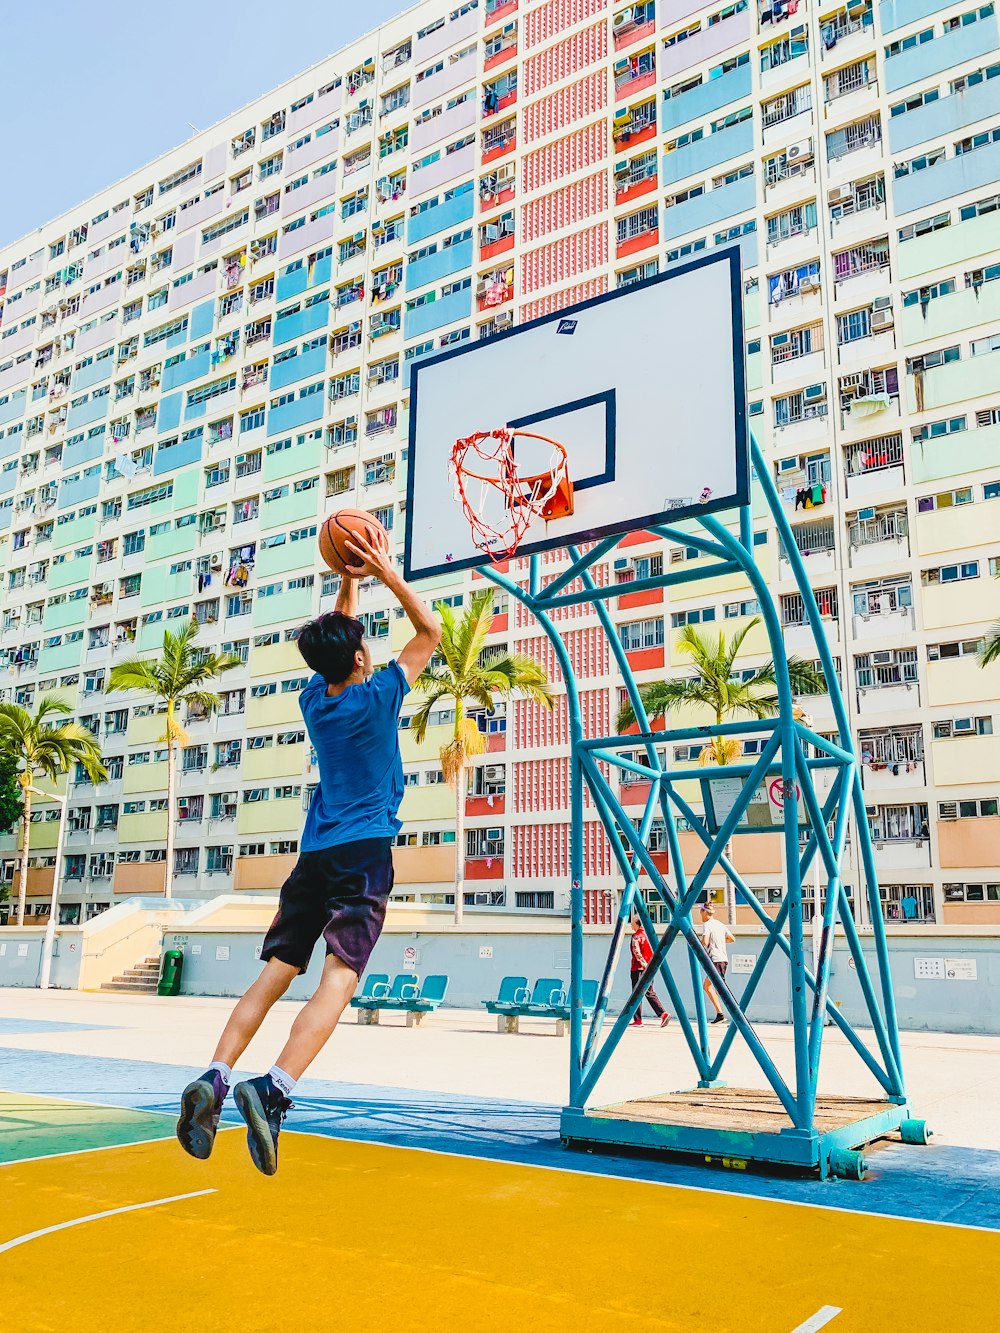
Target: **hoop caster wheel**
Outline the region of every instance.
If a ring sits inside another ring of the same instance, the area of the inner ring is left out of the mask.
[[[867,1168],[867,1163],[864,1155],[860,1152],[842,1149],[834,1149],[830,1152],[829,1161],[829,1171],[831,1176],[848,1180],[861,1181],[865,1179]]]
[[[917,1145],[926,1145],[930,1141],[933,1132],[923,1119],[906,1119],[901,1122],[899,1129],[901,1139],[903,1143]]]

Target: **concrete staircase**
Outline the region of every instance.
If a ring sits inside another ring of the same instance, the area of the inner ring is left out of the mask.
[[[151,956],[100,986],[102,991],[124,992],[134,994],[156,994],[160,970],[160,956]]]

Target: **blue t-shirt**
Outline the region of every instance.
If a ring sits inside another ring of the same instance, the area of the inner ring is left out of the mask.
[[[300,707],[320,768],[320,782],[310,802],[301,842],[303,853],[367,838],[394,837],[402,826],[396,815],[403,793],[403,772],[398,739],[397,720],[402,701],[410,686],[396,660],[363,683],[350,686],[336,696],[327,696],[327,683],[316,673],[300,695]]]

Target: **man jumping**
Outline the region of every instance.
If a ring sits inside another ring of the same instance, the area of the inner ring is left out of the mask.
[[[327,955],[318,988],[295,1019],[287,1041],[267,1075],[236,1084],[233,1099],[248,1128],[248,1147],[255,1166],[267,1176],[276,1173],[278,1136],[296,1083],[331,1036],[355,989],[381,931],[393,880],[392,843],[401,826],[396,815],[404,790],[397,721],[403,698],[426,666],[440,641],[440,625],[432,612],[399,575],[387,550],[361,535],[346,543],[358,560],[343,579],[335,610],[304,625],[297,642],[302,657],[315,673],[302,693],[300,706],[321,773],[307,813],[298,861],[280,892],[279,909],[262,948],[263,971],[234,1008],[207,1071],[184,1089],[176,1135],[187,1153],[202,1160],[210,1156],[233,1069],[269,1012],[297,975],[305,972],[317,940],[323,936]],[[357,578],[375,576],[395,595],[415,630],[414,637],[385,669],[375,674],[357,611]]]

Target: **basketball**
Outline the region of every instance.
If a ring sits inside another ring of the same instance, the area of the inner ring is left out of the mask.
[[[345,508],[336,511],[327,517],[320,528],[318,542],[321,559],[329,568],[342,575],[347,574],[346,565],[357,563],[357,557],[344,544],[356,534],[366,534],[375,543],[380,537],[384,545],[388,547],[388,533],[382,524],[370,513],[359,509]]]

